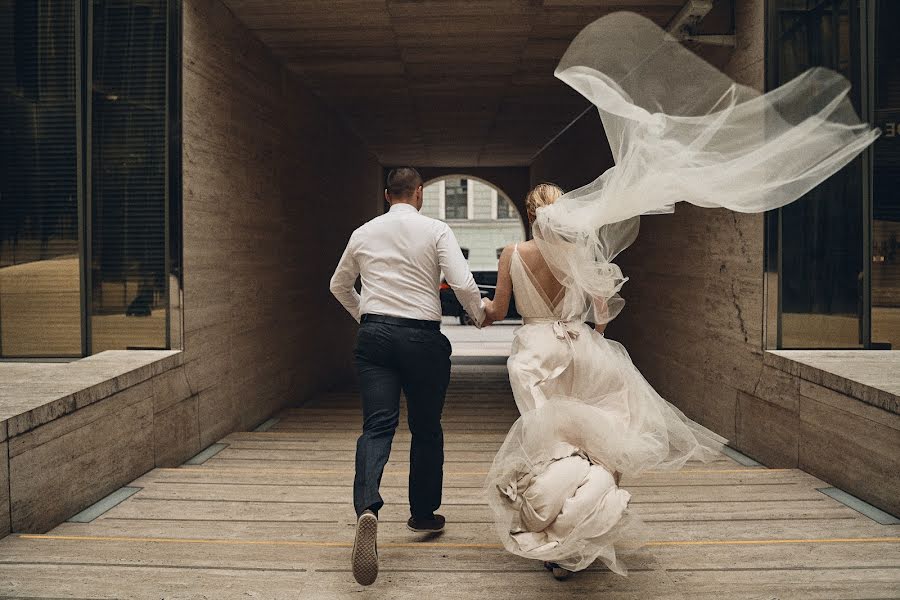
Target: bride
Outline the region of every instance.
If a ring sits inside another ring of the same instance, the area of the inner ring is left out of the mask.
[[[594,328],[573,315],[573,291],[561,284],[543,257],[535,240],[506,247],[500,257],[497,286],[493,302],[486,301],[486,314],[493,320],[506,315],[512,291],[524,325],[516,331],[508,366],[513,395],[522,417],[512,427],[489,475],[491,505],[501,518],[505,544],[510,551],[543,561],[558,579],[601,558],[614,572],[626,573],[616,559],[613,544],[630,528],[627,541],[633,544],[643,536],[635,518],[626,518],[630,493],[617,487],[621,473],[634,474],[648,467],[678,468],[691,458],[703,460],[715,457],[725,440],[692,422],[658,395],[635,368],[623,346],[605,338],[603,332],[616,299],[583,298],[581,315],[593,311]],[[556,185],[540,184],[528,194],[525,205],[530,223],[534,224],[538,210],[553,204],[563,193]]]
[[[653,22],[632,13],[619,12],[598,19],[574,38],[555,74],[597,106],[616,163],[592,183],[566,194],[551,184],[538,185],[525,200],[534,239],[503,250],[494,300],[485,304],[489,320],[503,319],[513,291],[524,325],[516,331],[508,366],[511,385],[521,416],[511,428],[489,471],[485,488],[501,540],[509,552],[543,561],[558,579],[600,560],[616,573],[627,573],[616,552],[642,543],[646,530],[628,507],[630,494],[618,486],[620,475],[633,476],[649,470],[675,470],[691,460],[707,461],[717,456],[726,440],[692,421],[657,394],[633,364],[623,346],[605,337],[602,330],[625,305],[618,293],[627,279],[612,259],[636,239],[640,215],[672,212],[677,201],[744,212],[760,212],[789,204],[836,172],[874,141],[879,132],[859,120],[848,98],[849,82],[833,71],[817,68],[766,94],[741,86],[673,40]]]

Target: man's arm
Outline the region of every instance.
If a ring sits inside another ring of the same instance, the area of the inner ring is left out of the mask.
[[[438,260],[446,281],[466,311],[479,327],[490,324],[490,321],[486,322],[485,311],[480,291],[474,280],[465,258],[453,233],[449,226],[444,225],[438,236],[437,244]]]
[[[330,282],[330,290],[333,294],[356,321],[360,322],[360,295],[355,288],[355,283],[359,273],[359,267],[351,248],[354,240],[352,235]]]

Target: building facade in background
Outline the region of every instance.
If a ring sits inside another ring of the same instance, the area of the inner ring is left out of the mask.
[[[476,179],[460,176],[444,178],[427,184],[424,189],[424,200],[421,212],[427,216],[445,221],[449,224],[466,254],[472,271],[496,271],[500,250],[507,245],[525,240],[524,224],[516,208],[508,198],[494,187]]]

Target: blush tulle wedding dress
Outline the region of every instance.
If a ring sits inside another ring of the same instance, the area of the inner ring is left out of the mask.
[[[525,323],[516,333],[508,366],[511,385],[520,414],[491,465],[485,488],[501,541],[510,552],[579,571],[599,559],[616,573],[627,573],[619,555],[623,548],[640,546],[648,530],[628,508],[630,494],[616,485],[614,472],[630,477],[651,470],[676,470],[690,460],[708,460],[718,455],[726,440],[692,421],[657,394],[633,364],[623,346],[588,327],[584,322],[607,323],[625,305],[618,293],[627,279],[612,259],[636,239],[640,215],[672,212],[677,202],[748,212],[761,212],[791,203],[848,163],[874,141],[879,132],[860,120],[848,99],[849,84],[840,74],[818,67],[765,94],[738,84],[679,44],[654,23],[633,13],[610,13],[585,28],[571,44],[555,73],[597,107],[616,163],[595,181],[538,210],[532,231],[539,251],[563,289],[553,299],[542,289],[517,250],[513,252],[510,269],[517,308]]]

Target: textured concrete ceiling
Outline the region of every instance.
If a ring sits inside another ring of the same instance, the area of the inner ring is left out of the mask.
[[[588,106],[585,100],[553,77],[553,70],[572,38],[588,23],[613,10],[634,10],[665,26],[685,2],[679,0],[223,0],[237,17],[332,107],[336,108],[385,165],[406,164],[441,166],[506,166],[529,164],[536,153]]]

